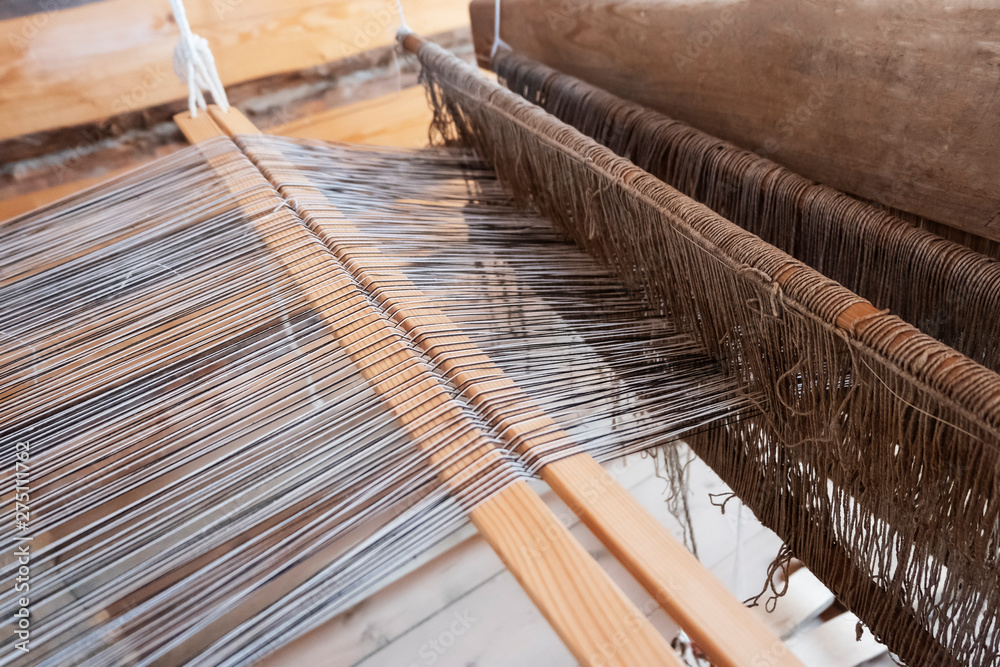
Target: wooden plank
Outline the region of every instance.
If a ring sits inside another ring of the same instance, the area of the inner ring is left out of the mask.
[[[421,86],[414,86],[395,93],[391,93],[377,98],[327,110],[275,128],[268,133],[284,136],[304,139],[319,138],[329,141],[415,148],[423,147],[428,144],[428,132],[432,117],[431,109],[427,103],[425,89]]]
[[[503,0],[500,37],[521,53],[768,157],[816,181],[991,239],[1000,240],[1000,184],[995,175],[995,157],[1000,151],[1000,117],[990,112],[1000,80],[995,36],[1000,29],[1000,8],[969,1],[950,5],[857,0],[835,3],[804,3],[788,0],[766,3],[720,3],[703,0],[687,3],[630,3],[614,0],[554,4],[543,0]],[[488,55],[493,35],[493,0],[472,0],[471,15],[478,56]]]
[[[50,129],[81,124],[175,100],[186,99],[186,87],[172,72],[172,54],[179,37],[168,3],[161,0],[106,0],[87,5],[0,21],[0,139]],[[186,7],[192,30],[209,40],[223,83],[230,84],[315,66],[392,43],[399,23],[395,0],[188,0]],[[413,28],[435,33],[467,26],[466,0],[406,0],[406,19]]]
[[[471,520],[575,656],[582,664],[681,664],[670,647],[524,481],[515,482],[479,504],[468,513]],[[258,229],[265,244],[276,249],[293,274],[301,274],[306,295],[374,391],[425,450],[432,461],[449,464],[440,474],[459,491],[462,483],[488,462],[502,460],[502,455],[465,416],[461,408],[381,312],[372,305],[348,273],[325,252],[317,256],[298,251],[287,257],[275,240],[299,235],[303,246],[319,243],[302,225],[279,231],[266,221]],[[226,123],[228,132],[256,133],[256,129],[234,108],[227,115],[214,107],[211,114],[194,119],[182,114],[177,123],[192,141],[202,141],[222,134],[213,128],[212,118]],[[455,442],[441,440],[452,425],[459,426]],[[286,207],[270,213],[271,218],[292,215]],[[317,285],[310,276],[316,272],[322,273],[323,281]],[[452,454],[459,451],[468,451],[457,461]],[[251,201],[248,206],[255,209],[263,202]],[[234,183],[234,192],[239,192],[243,185]],[[445,424],[450,426],[440,432],[437,427]]]

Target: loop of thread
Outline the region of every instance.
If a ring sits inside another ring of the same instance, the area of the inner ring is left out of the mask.
[[[182,37],[174,50],[173,67],[178,77],[188,85],[189,94],[188,98],[190,115],[197,118],[197,109],[208,109],[203,90],[211,93],[213,101],[221,107],[223,111],[228,111],[229,105],[225,91],[218,74],[213,55],[206,39],[192,32],[188,22],[182,0],[170,0],[172,9]]]

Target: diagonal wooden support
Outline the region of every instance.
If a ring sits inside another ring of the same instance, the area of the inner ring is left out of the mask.
[[[640,611],[626,597],[524,481],[516,481],[470,510],[469,517],[582,665],[681,665],[677,656]],[[461,483],[486,464],[503,465],[503,454],[468,419],[448,390],[380,308],[374,305],[357,280],[301,222],[277,230],[275,217],[295,215],[283,206],[261,220],[257,232],[270,247],[278,234],[298,236],[303,247],[322,248],[323,252],[298,252],[288,255],[284,245],[272,245],[292,274],[300,277],[300,286],[330,330],[392,413],[420,444],[432,461],[442,462],[457,448],[455,443],[438,443],[437,426],[444,424],[463,433],[461,450],[471,452],[445,468],[444,477],[461,492]],[[184,113],[175,120],[193,143],[225,135],[208,115],[193,119]],[[213,117],[228,129],[253,127],[235,109],[226,114],[213,108]],[[274,196],[265,203],[255,200],[246,202],[248,212],[260,212],[262,206],[274,208]],[[375,349],[367,341],[374,339],[385,341]],[[244,184],[234,185],[234,193],[246,190]],[[405,382],[406,392],[397,391]]]
[[[543,466],[540,475],[680,626],[695,640],[716,665],[747,666],[766,660],[768,665],[791,667],[801,664],[777,637],[753,615],[658,522],[588,454],[580,453]],[[567,443],[571,439],[441,311],[428,306],[428,299],[372,245],[357,242],[364,236],[323,198],[323,194],[307,185],[281,185],[281,173],[295,173],[295,168],[274,151],[263,147],[255,151],[251,145],[247,150],[307,224],[367,291],[385,305],[400,328],[404,329],[452,383],[462,391],[512,447],[523,454],[557,440]],[[231,136],[261,134],[239,111],[210,108],[210,113]],[[310,208],[309,203],[320,200],[325,204]],[[289,182],[302,183],[301,173]],[[419,48],[418,41],[407,45]]]

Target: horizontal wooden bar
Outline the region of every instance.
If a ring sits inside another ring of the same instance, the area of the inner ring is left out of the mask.
[[[975,46],[994,43],[1000,27],[1000,7],[920,3],[901,10],[896,2],[805,3],[789,0],[761,3],[719,3],[706,0],[682,3],[630,3],[617,0],[554,4],[545,0],[503,0],[499,36],[517,52],[765,156],[817,182],[993,240],[1000,240],[1000,183],[995,175],[996,154],[1000,153],[1000,118],[992,112],[998,80],[995,49]],[[470,11],[477,57],[487,66],[494,33],[494,0],[472,0]]]

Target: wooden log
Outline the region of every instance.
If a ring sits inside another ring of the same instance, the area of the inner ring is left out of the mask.
[[[0,139],[57,128],[74,126],[186,98],[188,89],[172,72],[172,53],[180,37],[168,3],[161,0],[105,0],[63,10],[64,3],[52,1],[43,12],[0,21]],[[224,85],[320,65],[393,43],[393,34],[400,23],[395,0],[206,0],[186,3],[192,30],[209,40]],[[430,34],[466,26],[466,0],[408,0],[405,4],[407,23]]]
[[[990,112],[1000,76],[994,37],[1000,29],[1000,9],[966,1],[946,7],[932,3],[895,3],[888,0],[829,2],[668,3],[591,0],[582,3],[503,0],[499,35],[516,51],[772,159],[805,176],[847,192],[993,240],[1000,240],[1000,184],[995,175],[995,157],[1000,151],[1000,117]],[[486,65],[493,38],[494,0],[473,0],[470,9],[477,56]]]
[[[681,664],[671,648],[524,481],[516,482],[471,509],[468,516],[538,607],[581,664],[614,664],[618,665]],[[463,435],[456,444],[441,443],[435,427],[441,424],[461,424],[468,417],[385,317],[372,305],[340,264],[332,260],[313,257],[304,262],[297,254],[283,258],[292,272],[302,277],[302,287],[321,318],[398,421],[419,441],[433,462],[444,463],[460,446],[470,452],[446,467],[442,474],[448,484],[458,486],[485,463],[502,456],[471,422],[462,426]],[[176,122],[192,141],[206,140],[221,133],[207,114],[194,119],[182,114]],[[243,131],[256,131],[235,108],[225,115],[215,108],[213,117]],[[280,233],[301,236],[304,244],[319,243],[302,224]],[[264,242],[271,246],[276,233],[266,221],[259,230]],[[292,216],[288,209],[279,209],[270,216]],[[386,341],[375,348],[368,342],[374,337]],[[314,285],[314,274],[324,277],[321,286]],[[399,394],[399,387],[414,386]],[[260,202],[247,202],[254,209]]]

